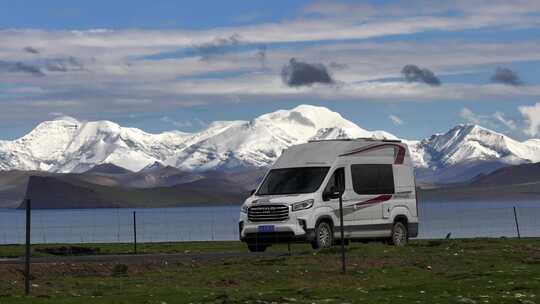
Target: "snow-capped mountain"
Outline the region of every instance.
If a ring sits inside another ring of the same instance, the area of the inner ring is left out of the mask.
[[[530,140],[523,142],[519,142],[504,135],[477,125],[468,124],[466,125],[459,125],[453,128],[444,134],[437,134],[420,141],[408,141],[413,159],[417,167],[431,168],[437,169],[473,161],[490,161],[495,160],[507,164],[518,164],[526,162],[540,162],[540,140]]]
[[[302,105],[290,110],[281,110],[260,116],[251,121],[225,121],[215,122],[202,131],[194,133],[166,132],[159,134],[150,134],[134,128],[124,128],[110,121],[80,122],[71,118],[64,118],[41,123],[32,131],[23,137],[13,141],[0,141],[0,169],[38,170],[54,172],[83,172],[99,164],[109,163],[134,171],[138,171],[157,162],[185,170],[202,170],[243,166],[268,166],[279,156],[282,150],[292,145],[305,142],[311,139],[366,137],[387,138],[396,137],[384,131],[367,131],[326,108],[306,105]]]
[[[81,122],[71,118],[63,118],[42,123],[24,137],[11,141],[0,141],[0,170],[37,170],[53,172],[83,172],[99,164],[113,164],[133,171],[150,170],[155,167],[171,166],[186,171],[198,171],[244,167],[262,167],[271,165],[286,147],[313,139],[352,138],[365,137],[396,139],[395,135],[382,131],[368,131],[345,119],[339,114],[323,107],[302,105],[290,110],[281,110],[260,116],[250,121],[216,121],[200,132],[186,133],[176,131],[157,134],[150,134],[134,128],[124,128],[110,121]],[[514,164],[540,161],[540,140],[535,139],[519,142],[499,133],[474,125],[460,125],[443,134],[437,134],[419,141],[405,141],[410,147],[413,160],[418,168],[437,170],[475,162],[495,161],[504,164]]]
[[[166,160],[165,163],[181,168],[190,169],[211,169],[221,167],[235,167],[240,165],[265,166],[272,164],[285,148],[297,144],[306,142],[311,139],[368,137],[385,138],[397,138],[391,134],[381,131],[370,132],[363,129],[345,119],[339,114],[323,107],[302,105],[290,110],[281,110],[261,116],[251,121],[220,122],[210,125],[208,129],[189,138],[186,144],[188,147],[173,157]]]
[[[176,150],[183,147],[184,138],[188,136],[180,132],[167,132],[155,135],[146,133],[140,130],[132,128],[123,128],[116,124],[108,121],[88,122],[79,122],[73,119],[60,119],[41,123],[30,133],[14,141],[0,141],[0,169],[37,170],[55,172],[80,172],[85,171],[99,164],[110,163],[131,170],[137,170],[160,159],[164,159],[173,155]]]
[[[468,124],[456,126],[444,134],[437,134],[420,141],[406,141],[409,145],[413,161],[417,167],[416,174],[417,179],[420,183],[441,184],[465,182],[474,178],[481,174],[486,174],[505,166],[540,161],[540,140],[530,140],[523,142],[516,141],[504,135],[482,127]]]

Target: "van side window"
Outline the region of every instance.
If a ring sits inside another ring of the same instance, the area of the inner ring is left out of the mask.
[[[335,187],[335,191],[336,190],[340,192],[344,192],[345,188],[345,173],[344,168],[340,168],[336,169],[326,185],[324,192],[331,192],[332,187]]]
[[[351,165],[352,180],[354,191],[358,194],[393,194],[395,191],[392,165],[388,164],[358,164],[356,165]]]

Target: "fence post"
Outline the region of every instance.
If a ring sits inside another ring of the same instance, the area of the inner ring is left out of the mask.
[[[514,218],[516,226],[516,227],[518,238],[519,239],[521,238],[520,233],[519,225],[516,209],[515,205],[513,208]]]
[[[26,228],[25,261],[25,295],[29,296],[30,292],[30,274],[31,252],[31,200],[26,198]]]
[[[137,233],[136,216],[136,211],[133,211],[133,232],[134,250],[134,254],[137,254]]]
[[[342,268],[342,272],[344,275],[346,271],[345,254],[345,249],[344,230],[343,209],[343,202],[342,197],[343,193],[341,192],[340,191],[339,198],[340,219],[340,226],[341,246],[341,250]]]
[[[211,240],[214,241],[215,239],[215,229],[214,224],[215,226],[214,219],[214,212],[212,209],[212,215],[211,219],[212,217],[211,224]]]

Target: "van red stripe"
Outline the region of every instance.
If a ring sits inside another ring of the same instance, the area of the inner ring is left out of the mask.
[[[390,200],[392,197],[392,195],[379,195],[379,196],[372,198],[368,200],[364,201],[354,204],[355,207],[360,207],[365,205],[369,205],[381,203]]]

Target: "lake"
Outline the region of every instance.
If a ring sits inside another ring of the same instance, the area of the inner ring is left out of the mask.
[[[32,243],[74,243],[129,242],[133,241],[133,212],[136,211],[137,229],[138,242],[238,240],[238,230],[237,221],[239,213],[239,206],[206,206],[204,207],[191,207],[144,209],[82,209],[36,210],[32,211]],[[449,232],[453,238],[517,236],[513,207],[516,206],[516,212],[522,236],[540,236],[540,202],[424,202],[419,204],[420,222],[419,239],[444,238]],[[0,209],[0,244],[25,243],[25,210]]]

